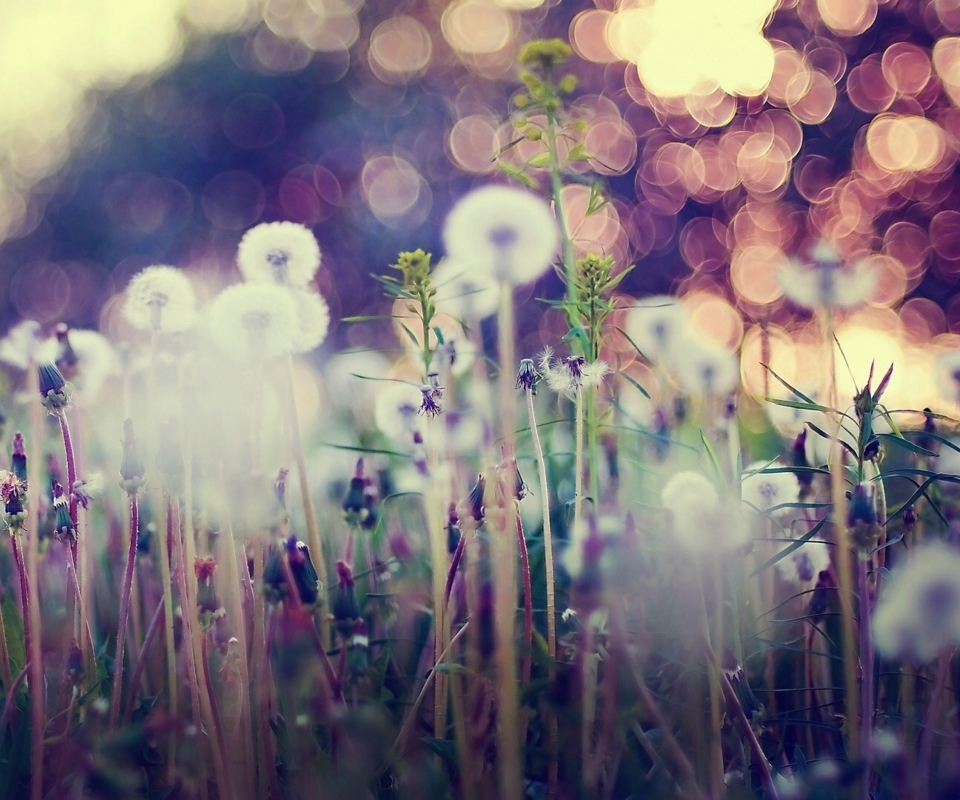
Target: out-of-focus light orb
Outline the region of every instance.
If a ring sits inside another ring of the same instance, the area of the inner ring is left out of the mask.
[[[921,116],[901,116],[884,114],[874,118],[867,131],[866,144],[869,154],[880,167],[890,172],[920,172],[935,167],[945,155],[946,143],[943,129],[933,121]]]
[[[535,9],[543,5],[544,0],[494,0],[495,4],[500,7],[510,10],[521,11]]]
[[[588,9],[577,14],[571,22],[569,30],[569,38],[571,45],[579,56],[583,59],[597,63],[608,63],[618,60],[617,55],[610,49],[605,32],[612,13],[601,9]]]
[[[713,92],[717,86],[730,95],[757,96],[765,90],[773,74],[774,56],[772,45],[762,36],[763,25],[775,6],[775,0],[654,0],[653,4],[639,9],[628,9],[611,16],[607,26],[608,46],[618,57],[636,64],[642,84],[650,94],[666,98]]]
[[[746,392],[757,398],[762,398],[766,392],[779,397],[784,394],[778,381],[770,373],[767,367],[789,383],[796,386],[797,376],[797,351],[791,334],[778,326],[768,326],[765,332],[760,325],[752,325],[744,335],[740,360],[742,381]]]
[[[737,296],[750,303],[759,305],[771,303],[783,296],[782,288],[777,276],[777,267],[786,261],[786,256],[780,248],[769,244],[758,243],[737,248],[731,259],[731,281]]]
[[[683,295],[683,301],[689,312],[691,327],[702,339],[734,350],[738,348],[742,340],[744,329],[743,321],[738,311],[722,296],[713,292],[694,289]]]
[[[817,8],[825,24],[836,33],[848,36],[855,36],[863,33],[873,24],[877,15],[877,0],[817,0]]]
[[[960,106],[960,37],[945,37],[936,42],[933,49],[932,58],[933,65],[947,94],[955,105]]]
[[[368,54],[371,67],[380,79],[389,82],[404,81],[422,71],[430,62],[432,55],[432,42],[428,31],[421,23],[412,17],[404,15],[398,15],[380,23],[371,34]]]
[[[456,0],[444,10],[441,20],[441,31],[452,48],[462,53],[475,55],[495,53],[503,49],[511,39],[514,33],[514,23],[511,14],[501,7],[479,0]]]
[[[390,227],[399,224],[415,224],[421,222],[431,206],[430,192],[423,178],[410,162],[397,156],[377,156],[367,161],[360,175],[365,200],[375,216]]]
[[[485,174],[493,172],[497,169],[497,156],[499,149],[499,137],[497,120],[488,115],[474,114],[460,118],[450,131],[448,139],[448,152],[453,162],[462,170],[476,174]]]

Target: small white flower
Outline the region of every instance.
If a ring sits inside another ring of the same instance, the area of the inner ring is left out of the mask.
[[[389,380],[378,387],[374,411],[374,420],[377,428],[389,438],[398,440],[410,436],[416,424],[417,416],[423,400],[421,391],[419,387],[405,382]]]
[[[563,360],[555,359],[551,348],[547,347],[542,351],[539,361],[539,371],[548,388],[557,393],[573,399],[579,389],[598,387],[610,370],[609,364],[601,360],[589,363],[581,356],[571,356]]]
[[[436,291],[435,301],[438,311],[464,321],[474,321],[483,319],[496,313],[500,304],[500,286],[491,273],[471,267],[466,263],[445,259],[438,266],[431,276],[431,282]]]
[[[302,225],[292,222],[274,222],[259,225],[247,231],[239,243],[237,255],[237,264],[245,280],[258,283],[274,283],[296,288],[303,288],[312,280],[320,264],[321,256],[319,246],[312,232]]]
[[[842,268],[837,252],[827,243],[822,242],[813,250],[814,265],[806,267],[792,261],[785,262],[779,266],[777,275],[785,296],[795,304],[811,310],[849,309],[860,305],[868,300],[874,291],[877,280],[877,271],[862,261]]]
[[[38,344],[36,336],[40,327],[39,323],[33,320],[25,320],[14,326],[0,342],[0,362],[7,364],[21,370],[26,370],[30,365],[38,360],[37,350]]]
[[[296,305],[289,290],[279,286],[260,284],[240,284],[225,289],[210,305],[208,310],[209,330],[215,342],[227,353],[239,361],[250,359],[268,359],[291,351],[295,345],[299,331]]]
[[[960,644],[960,553],[955,549],[942,544],[932,544],[912,552],[906,564],[895,570],[883,598],[876,608],[872,620],[872,635],[878,653],[887,658],[914,658],[922,662],[929,662],[945,649]]]
[[[953,351],[942,352],[935,360],[935,371],[938,390],[944,398],[954,403],[960,403],[960,351]]]
[[[472,265],[485,270],[504,283],[518,285],[536,280],[551,266],[559,245],[559,237],[555,218],[548,205],[540,198],[526,190],[494,185],[475,190],[464,197],[455,205],[446,219],[443,235],[447,255],[459,263]]]
[[[769,472],[768,470],[782,469],[785,467],[776,460],[771,463],[757,462],[745,468],[741,481],[741,496],[744,503],[756,510],[766,513],[784,504],[797,503],[799,498],[799,483],[795,475],[789,472]],[[788,514],[795,509],[779,508],[773,513]]]
[[[721,396],[733,393],[739,384],[739,367],[736,355],[727,348],[688,339],[677,344],[669,354],[671,371],[675,376],[682,390],[688,395]]]
[[[319,293],[307,290],[291,290],[290,294],[296,308],[297,333],[290,349],[294,353],[303,353],[311,351],[320,345],[326,337],[330,322],[330,315],[328,305]]]
[[[157,265],[146,268],[133,277],[127,287],[123,312],[128,321],[140,330],[152,330],[159,333],[173,333],[185,330],[195,322],[195,297],[191,283],[182,271],[172,266]]]
[[[644,356],[652,362],[659,362],[677,343],[686,339],[690,324],[689,314],[686,308],[681,302],[669,295],[656,295],[641,300],[628,310],[625,325],[626,333]]]

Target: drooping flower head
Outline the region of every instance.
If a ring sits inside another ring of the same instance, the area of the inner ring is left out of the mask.
[[[548,269],[558,251],[559,239],[556,221],[548,205],[540,198],[526,190],[494,185],[473,191],[459,201],[447,217],[443,233],[443,238],[448,256],[460,263],[472,265],[485,270],[504,283],[514,285],[525,284],[538,278]]]
[[[300,341],[297,308],[289,290],[283,287],[264,284],[240,284],[225,289],[209,306],[209,323],[212,336],[221,349],[239,361],[249,358],[268,359],[293,350]]]
[[[562,360],[554,358],[552,349],[548,347],[542,351],[539,361],[539,370],[548,387],[553,391],[571,398],[575,397],[578,391],[584,388],[594,388],[599,386],[610,371],[609,365],[603,361],[588,362],[581,356],[571,356]]]
[[[312,280],[320,264],[321,255],[318,244],[312,232],[302,225],[292,222],[273,222],[259,225],[247,231],[238,246],[237,263],[245,281],[259,283],[273,283],[296,288],[303,288]]]
[[[173,333],[185,330],[193,324],[195,316],[195,297],[191,283],[183,272],[172,266],[158,265],[146,268],[133,277],[127,287],[123,312],[127,320],[137,328],[162,333]]]
[[[878,652],[886,658],[914,658],[922,662],[930,661],[946,648],[960,645],[960,551],[942,544],[932,544],[912,552],[905,565],[895,570],[884,594],[874,613],[872,621],[872,636]]]
[[[860,305],[869,299],[876,285],[877,272],[863,261],[844,267],[836,250],[830,243],[820,242],[813,250],[814,263],[810,266],[804,266],[792,261],[781,264],[778,270],[778,278],[785,296],[795,304],[811,310],[849,309]]]

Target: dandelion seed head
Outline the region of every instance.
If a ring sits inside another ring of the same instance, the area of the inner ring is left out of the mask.
[[[5,337],[0,340],[0,362],[21,370],[26,370],[34,361],[38,360],[37,349],[38,345],[37,334],[40,328],[40,324],[33,320],[25,320],[12,327]]]
[[[431,283],[436,291],[435,301],[439,311],[464,321],[480,320],[495,314],[499,308],[501,292],[500,284],[491,272],[473,268],[467,263],[447,258],[443,260],[433,272]]]
[[[700,472],[690,470],[677,473],[668,480],[661,492],[661,505],[668,518],[669,529],[683,549],[694,554],[703,554],[719,550],[728,550],[744,544],[749,540],[749,525],[740,507],[722,500],[715,485]]]
[[[875,611],[872,621],[872,635],[878,653],[887,658],[914,658],[922,662],[930,661],[946,648],[960,644],[960,553],[955,548],[940,544],[931,544],[912,552],[906,563],[894,571],[886,591]]]
[[[947,400],[953,403],[960,403],[960,351],[947,351],[939,355],[935,361],[935,373],[938,391]]]
[[[692,396],[700,395],[717,397],[732,393],[738,386],[740,377],[738,360],[735,354],[726,348],[689,339],[676,345],[669,355],[669,367],[676,377],[683,391]]]
[[[796,305],[811,310],[851,309],[863,304],[872,296],[877,283],[877,270],[864,261],[847,266],[841,266],[838,258],[817,260],[813,266],[805,266],[794,261],[787,261],[778,266],[777,277],[785,296]]]
[[[397,440],[408,438],[414,427],[416,418],[423,401],[423,396],[419,387],[401,381],[387,381],[378,385],[374,411],[374,418],[377,428],[389,438]]]
[[[282,287],[263,284],[241,284],[227,288],[216,297],[208,308],[208,329],[216,344],[226,353],[239,362],[248,359],[269,359],[293,350],[298,340],[298,321],[296,305],[289,290]]]
[[[829,567],[830,561],[830,554],[828,545],[821,541],[812,540],[805,543],[777,562],[776,567],[783,580],[800,587],[805,587],[816,581],[820,573]]]
[[[272,283],[295,288],[305,288],[313,278],[320,264],[321,258],[320,248],[312,232],[298,223],[285,221],[259,224],[245,233],[238,246],[237,264],[245,280],[254,283]]]
[[[792,472],[770,472],[765,470],[783,469],[785,466],[775,461],[771,463],[757,462],[745,468],[741,483],[741,496],[744,503],[761,512],[767,512],[779,505],[799,502],[799,483]],[[792,509],[777,509],[778,514],[791,513]]]
[[[690,324],[689,312],[679,300],[668,295],[656,295],[639,300],[627,313],[625,325],[626,333],[645,357],[654,363],[658,362],[680,342],[687,338]]]
[[[190,281],[182,271],[172,266],[156,265],[145,268],[131,279],[126,289],[126,298],[123,308],[124,315],[131,324],[142,330],[151,330],[161,333],[176,333],[187,329],[193,325],[195,320],[195,295]]]
[[[505,284],[520,285],[536,280],[549,268],[558,250],[559,238],[555,217],[546,202],[528,191],[510,187],[491,185],[476,190],[463,197],[452,209],[445,222],[443,237],[448,256],[456,262],[482,270]]]
[[[314,349],[322,344],[328,333],[330,322],[330,314],[328,305],[319,293],[307,290],[291,290],[290,294],[296,309],[297,333],[290,348],[292,353],[305,353]]]

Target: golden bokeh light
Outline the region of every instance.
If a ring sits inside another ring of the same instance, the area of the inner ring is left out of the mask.
[[[444,10],[441,22],[441,28],[444,36],[451,47],[463,54],[491,54],[504,49],[514,35],[514,19],[508,11],[496,5],[478,0],[455,0]]]
[[[432,54],[432,41],[427,28],[411,16],[399,15],[380,23],[371,34],[368,53],[370,66],[378,78],[387,82],[405,82],[426,68],[430,62]]]

